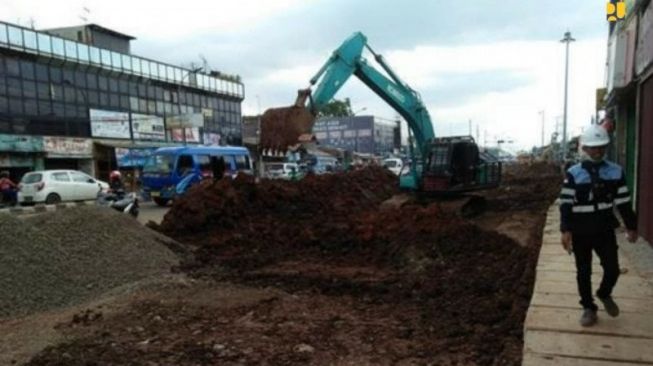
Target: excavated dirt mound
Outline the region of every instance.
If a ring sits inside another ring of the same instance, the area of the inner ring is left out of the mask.
[[[160,234],[144,228],[132,218],[109,209],[91,206],[46,213],[24,219],[8,215],[0,215],[0,304],[0,317],[34,312],[78,303],[120,285],[138,280],[148,276],[169,272],[171,267],[180,261],[166,246],[175,244]]]
[[[193,248],[196,258],[181,267],[192,275],[215,281],[230,281],[257,288],[279,290],[279,294],[251,305],[217,309],[218,303],[192,304],[192,300],[180,297],[175,300],[140,302],[128,312],[110,319],[88,320],[94,335],[46,350],[32,361],[32,365],[62,364],[81,365],[88,359],[99,364],[175,364],[179,365],[240,364],[409,364],[470,365],[521,365],[523,323],[532,289],[539,241],[532,239],[541,233],[545,207],[551,203],[559,190],[560,178],[545,165],[516,168],[508,167],[503,187],[484,194],[490,202],[488,216],[499,221],[510,220],[515,212],[533,217],[520,228],[522,234],[531,237],[521,246],[507,236],[445,213],[436,204],[379,210],[377,206],[395,192],[396,179],[381,169],[367,169],[349,174],[314,176],[299,182],[265,181],[255,185],[250,179],[203,183],[173,205],[159,229]]]
[[[269,109],[264,112],[261,118],[260,129],[261,127],[260,142],[260,146],[264,149],[269,149],[273,151],[285,152],[288,148],[288,146],[297,144],[299,137],[303,134],[310,134],[315,118],[304,106],[294,106]]]

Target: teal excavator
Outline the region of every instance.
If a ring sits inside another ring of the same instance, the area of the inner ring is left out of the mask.
[[[301,137],[311,133],[312,127],[318,112],[331,100],[342,86],[354,75],[399,113],[407,123],[412,136],[410,147],[411,160],[410,169],[400,176],[400,188],[428,195],[445,196],[456,196],[466,192],[496,187],[500,184],[501,164],[491,155],[481,152],[471,136],[440,137],[436,138],[430,116],[418,93],[401,80],[383,58],[368,45],[366,36],[358,32],[352,35],[338,48],[310,81],[311,86],[317,85],[313,92],[310,87],[299,91],[295,104],[289,107],[268,109],[261,117],[260,149],[275,152],[285,152],[289,146],[297,144]],[[384,74],[374,69],[362,55],[366,48],[385,72]]]

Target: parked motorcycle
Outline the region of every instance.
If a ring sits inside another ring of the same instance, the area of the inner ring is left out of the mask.
[[[134,218],[138,217],[139,211],[139,205],[136,193],[127,193],[123,191],[115,191],[111,192],[99,192],[96,202],[98,205],[110,207],[118,211],[132,215]]]

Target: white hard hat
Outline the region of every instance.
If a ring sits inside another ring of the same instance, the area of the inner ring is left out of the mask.
[[[592,147],[607,146],[610,142],[610,138],[605,128],[601,126],[597,125],[592,125],[584,130],[580,141],[582,146]]]

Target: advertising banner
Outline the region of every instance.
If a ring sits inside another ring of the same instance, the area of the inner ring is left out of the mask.
[[[169,129],[187,128],[200,127],[204,127],[204,115],[201,113],[191,113],[187,114],[175,115],[166,117],[166,127]]]
[[[374,118],[370,116],[355,117],[336,117],[324,118],[317,121],[313,128],[313,132],[320,143],[325,145],[362,153],[374,153],[374,140],[372,133],[374,126]]]
[[[147,159],[157,148],[115,148],[115,152],[116,160],[118,167],[143,167]]]
[[[165,141],[165,131],[164,120],[162,117],[142,114],[132,113],[131,117],[132,125],[132,130],[134,139],[143,140],[152,140]]]
[[[120,112],[92,109],[90,109],[91,131],[91,136],[96,137],[117,138],[130,139],[130,129],[129,114],[125,112]]]
[[[90,139],[80,138],[57,137],[51,136],[44,136],[43,139],[44,149],[49,158],[58,157],[71,158],[69,157],[92,158],[92,142]]]
[[[186,128],[185,130],[186,138],[185,142],[192,143],[201,143],[200,137],[199,128]],[[183,133],[184,129],[170,129],[171,140],[175,142],[184,142],[184,137]]]

